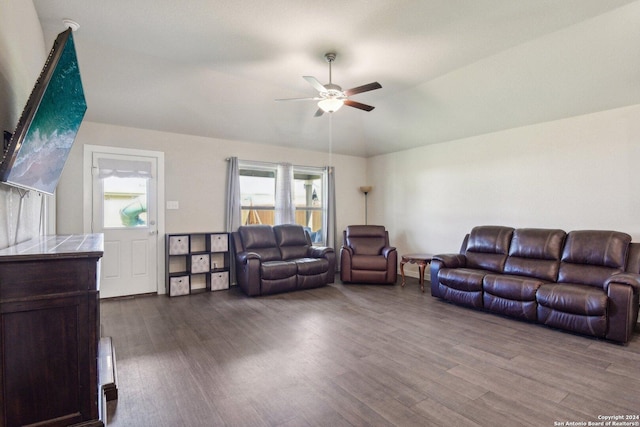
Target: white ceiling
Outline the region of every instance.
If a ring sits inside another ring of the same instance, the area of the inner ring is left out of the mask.
[[[339,153],[366,157],[546,121],[640,103],[640,1],[616,0],[241,0],[107,0],[33,0],[44,30],[47,47],[64,28],[62,20],[69,17],[81,25],[74,35],[88,106],[86,119],[90,121],[171,132],[324,151]],[[328,66],[322,55],[333,50],[338,56],[333,66],[333,81],[346,89],[378,80],[384,88],[356,95],[352,99],[377,107],[371,113],[347,107],[316,119],[314,102],[274,102],[276,98],[315,96],[316,92],[301,76],[314,75],[323,83],[328,82]]]

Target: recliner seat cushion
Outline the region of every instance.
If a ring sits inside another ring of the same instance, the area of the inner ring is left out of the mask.
[[[295,263],[297,267],[297,273],[305,276],[322,274],[327,272],[329,268],[329,263],[327,259],[311,258],[303,258],[299,259],[295,259]]]
[[[545,282],[535,278],[531,278],[507,275],[487,274],[483,280],[483,304],[486,309],[495,312],[532,321],[537,320],[537,311],[536,292]]]
[[[483,305],[485,309],[498,313],[527,320],[534,321],[537,319],[537,305],[535,301],[518,301],[493,295],[488,293],[483,293]]]
[[[456,303],[473,307],[483,307],[482,279],[487,273],[487,271],[463,269],[443,269],[438,274],[439,280],[438,289],[441,296],[445,299]]]
[[[296,276],[298,269],[297,264],[293,261],[270,261],[261,263],[261,278],[264,280],[276,280]]]
[[[507,299],[517,301],[536,301],[536,293],[541,286],[547,282],[533,278],[529,278],[506,275],[487,274],[483,280],[483,286],[484,292]]]
[[[438,280],[441,285],[461,291],[482,291],[483,278],[490,272],[483,270],[477,270],[465,268],[456,268],[452,269],[448,268],[444,268],[439,271],[438,276]]]
[[[261,295],[266,295],[278,293],[291,291],[292,290],[297,289],[297,276],[293,274],[293,276],[276,280],[270,280],[263,278],[261,281]]]
[[[608,298],[604,291],[598,289],[577,284],[545,284],[538,289],[536,299],[539,305],[568,313],[591,316],[606,315]]]
[[[352,264],[351,266],[353,270],[367,270],[382,271],[386,271],[387,267],[387,260],[385,257],[377,255],[378,256],[370,255],[353,255],[352,260]]]
[[[607,297],[603,291],[592,287],[574,284],[548,284],[543,286],[538,290],[537,297],[538,306],[537,311],[538,322],[549,326],[599,337],[604,337],[607,331]]]

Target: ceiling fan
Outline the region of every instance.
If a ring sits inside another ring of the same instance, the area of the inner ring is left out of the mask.
[[[317,117],[322,116],[324,112],[333,113],[345,105],[366,111],[372,111],[375,107],[348,99],[350,96],[361,93],[381,88],[382,86],[377,82],[375,82],[349,89],[343,91],[341,87],[332,83],[332,70],[331,66],[336,57],[336,53],[326,53],[324,56],[329,65],[329,83],[323,85],[314,76],[304,76],[302,77],[319,92],[317,97],[299,98],[276,99],[276,101],[285,101],[296,100],[294,101],[309,100],[318,101],[318,109],[314,116]]]

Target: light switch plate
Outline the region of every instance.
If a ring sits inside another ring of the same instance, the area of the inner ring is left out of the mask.
[[[167,200],[166,205],[167,210],[175,210],[179,209],[179,202],[177,201],[168,201]]]

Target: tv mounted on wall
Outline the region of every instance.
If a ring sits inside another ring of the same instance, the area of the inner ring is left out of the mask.
[[[18,124],[4,152],[0,169],[0,181],[18,187],[50,194],[54,193],[68,156],[87,108],[76,55],[71,27],[58,35],[19,120]]]

